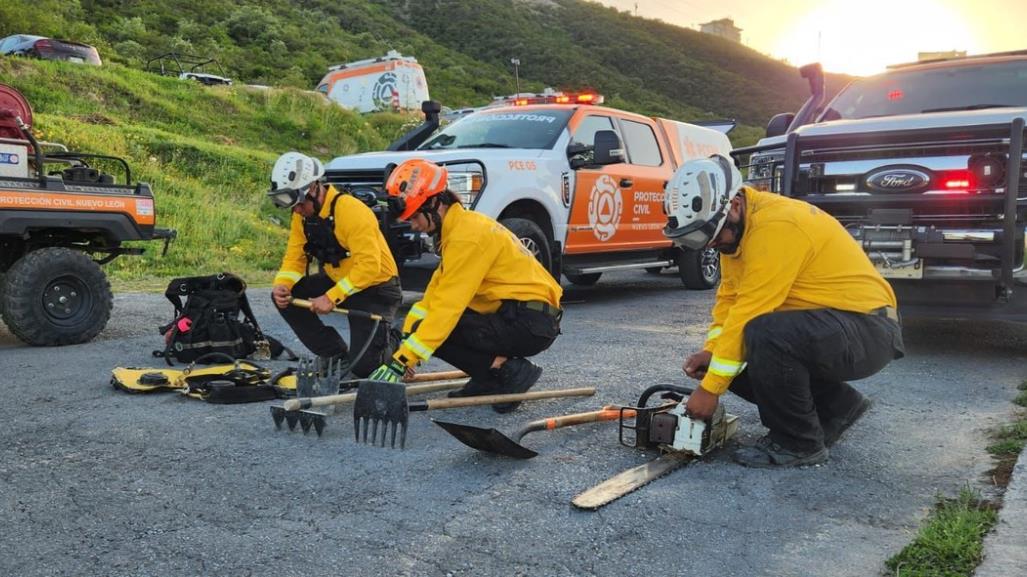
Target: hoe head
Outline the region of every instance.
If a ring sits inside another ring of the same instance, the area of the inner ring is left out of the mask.
[[[356,441],[384,447],[388,436],[392,449],[396,446],[397,428],[399,433],[400,449],[404,448],[410,409],[407,398],[406,386],[401,383],[394,383],[367,380],[360,383],[353,408],[354,426]]]

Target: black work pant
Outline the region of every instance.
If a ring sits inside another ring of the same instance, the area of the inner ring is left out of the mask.
[[[343,304],[344,308],[378,314],[384,317],[373,336],[374,320],[352,316],[348,318],[352,343],[351,349],[335,329],[327,325],[312,311],[293,306],[277,310],[308,350],[322,358],[349,354],[350,359],[361,350],[369,338],[373,339],[367,350],[352,368],[353,374],[362,378],[366,377],[391,356],[396,344],[389,338],[389,327],[402,301],[402,293],[398,279],[394,277],[387,282],[369,287],[346,298]],[[291,289],[292,297],[308,299],[323,295],[336,284],[324,272],[303,277]]]
[[[900,324],[883,316],[826,309],[774,312],[752,319],[743,330],[747,366],[733,381],[728,390],[757,405],[762,423],[768,428],[771,439],[783,447],[798,451],[818,450],[824,445],[822,423],[846,415],[863,398],[860,393],[844,381],[862,379],[878,372],[892,360],[904,356]]]
[[[546,313],[529,309],[514,301],[505,301],[496,313],[481,314],[469,309],[465,310],[458,323],[445,342],[437,348],[435,355],[466,373],[477,381],[488,382],[492,380],[491,366],[497,356],[512,358],[533,356],[549,348],[560,333],[558,318]]]

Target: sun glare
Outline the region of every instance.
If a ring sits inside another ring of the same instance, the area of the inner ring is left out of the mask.
[[[960,13],[938,0],[832,0],[797,20],[795,25],[781,34],[773,53],[797,66],[817,61],[821,62],[827,71],[859,75],[868,75],[883,71],[887,65],[916,60],[918,52],[931,51],[966,50],[969,54],[979,52],[978,45]]]

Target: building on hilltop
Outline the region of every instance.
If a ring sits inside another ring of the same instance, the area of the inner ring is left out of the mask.
[[[713,35],[741,44],[741,33],[742,29],[736,27],[732,19],[728,18],[720,19],[700,24],[700,32]]]

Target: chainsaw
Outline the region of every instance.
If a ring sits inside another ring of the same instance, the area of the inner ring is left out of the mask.
[[[664,454],[648,463],[622,472],[576,496],[571,502],[579,509],[595,510],[649,483],[722,446],[738,430],[737,416],[727,414],[719,403],[712,417],[706,420],[694,419],[686,411],[686,396],[694,392],[690,388],[673,385],[656,385],[647,389],[639,398],[637,407],[620,407],[618,440],[621,444],[631,448],[658,449]],[[647,406],[649,399],[658,392],[666,402],[653,406]]]

